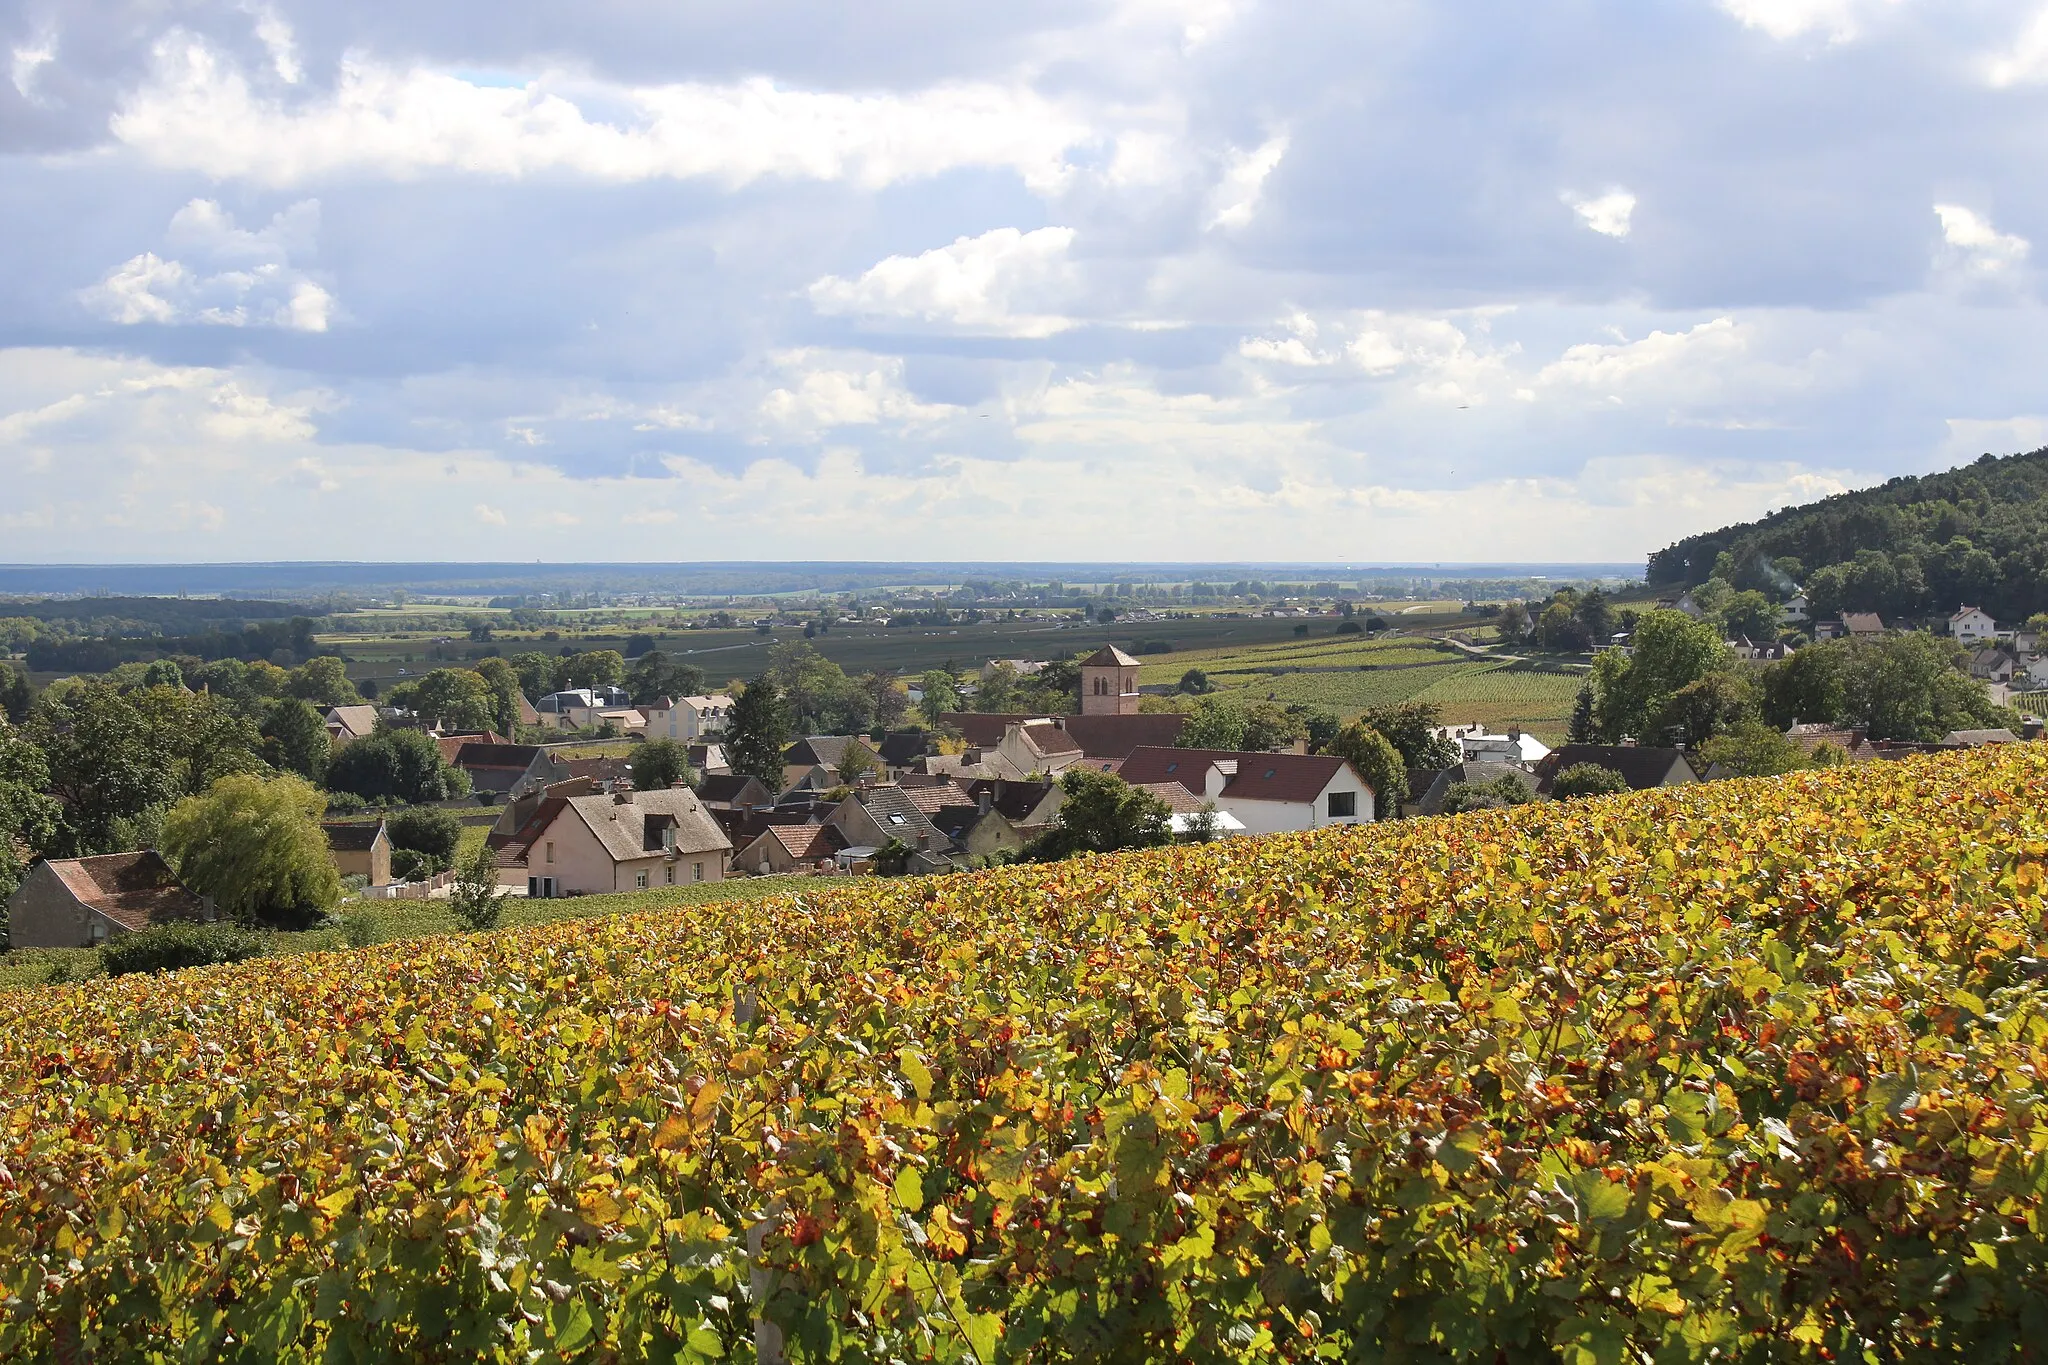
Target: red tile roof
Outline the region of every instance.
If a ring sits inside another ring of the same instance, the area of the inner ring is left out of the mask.
[[[1139,661],[1112,645],[1106,645],[1081,662],[1081,667],[1140,667]]]
[[[46,866],[81,904],[88,906],[128,930],[139,930],[157,922],[203,918],[206,908],[202,899],[185,888],[160,854],[153,849],[68,860],[51,860]]]
[[[1225,798],[1301,803],[1315,800],[1347,765],[1344,760],[1335,756],[1237,752],[1179,748],[1142,747],[1134,750],[1121,766],[1120,777],[1136,786],[1175,781],[1197,796],[1203,794],[1207,771],[1214,763],[1235,763],[1236,773],[1227,779],[1220,793]]]
[[[1170,747],[1177,741],[1186,723],[1186,716],[1175,713],[1144,713],[1133,715],[1064,715],[1050,718],[1079,744],[1086,757],[1121,759],[1140,746]],[[1000,743],[1007,726],[1046,717],[1023,714],[1006,714],[953,712],[941,715],[941,723],[959,731],[969,744],[982,748],[991,748]]]

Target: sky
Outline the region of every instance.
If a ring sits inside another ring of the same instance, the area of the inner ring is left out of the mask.
[[[2048,0],[1473,0],[1453,5],[1374,0],[1050,0],[994,7],[921,0],[626,3],[3,0],[0,19],[0,561],[925,559],[1417,562],[1632,560],[1681,536],[1870,482],[2048,444],[2048,349],[2037,247],[2048,237]]]

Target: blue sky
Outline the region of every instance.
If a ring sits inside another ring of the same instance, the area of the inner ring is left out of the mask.
[[[1544,5],[1134,0],[993,7],[933,3],[307,5],[18,0],[0,6],[0,490],[0,560],[635,559],[1630,560],[1681,535],[1869,481],[2048,443],[2038,253],[2048,219],[2048,0],[1578,0]]]

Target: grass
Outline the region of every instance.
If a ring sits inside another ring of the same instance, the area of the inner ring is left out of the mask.
[[[1541,672],[1511,667],[1479,667],[1441,680],[1415,695],[1415,700],[1438,704],[1447,723],[1483,723],[1495,731],[1517,726],[1553,746],[1563,741],[1574,701],[1586,678],[1580,674]]]
[[[505,898],[500,927],[516,927],[694,906],[752,902],[787,893],[806,884],[838,885],[837,881],[820,883],[801,877],[754,877],[634,892],[551,899]],[[363,922],[370,942],[394,942],[462,932],[443,900],[351,901],[338,906],[340,914]],[[86,947],[0,951],[0,991],[36,988],[58,980],[80,980],[100,975],[98,951]],[[269,957],[328,951],[350,946],[340,926],[273,934]],[[463,831],[465,852],[489,832],[483,826]]]

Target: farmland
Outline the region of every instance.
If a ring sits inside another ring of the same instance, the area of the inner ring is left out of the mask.
[[[1446,721],[1522,727],[1553,744],[1560,741],[1583,675],[1573,671],[1543,670],[1480,657],[1425,638],[1394,634],[1368,640],[1358,636],[1294,639],[1271,645],[1194,650],[1144,658],[1140,685],[1176,684],[1189,667],[1203,670],[1211,687],[1227,695],[1330,708],[1347,717],[1372,707],[1420,700],[1439,705]]]
[[[706,1360],[752,1350],[759,1333],[797,1359],[1507,1359],[2015,1358],[2037,1311],[2044,1252],[2048,749],[2015,745],[1800,775],[911,881],[74,986],[0,997],[0,1352],[9,1358]]]

